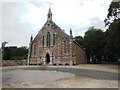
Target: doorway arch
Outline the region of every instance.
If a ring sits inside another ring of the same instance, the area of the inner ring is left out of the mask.
[[[49,64],[50,62],[50,56],[47,52],[46,57],[46,64]]]

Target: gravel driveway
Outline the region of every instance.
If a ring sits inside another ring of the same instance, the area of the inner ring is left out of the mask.
[[[2,82],[3,82],[2,86],[8,88],[44,88],[80,88],[116,88],[118,87],[118,70],[117,66],[111,66],[91,65],[89,66],[85,65],[82,65],[78,66],[43,66],[31,66],[13,67],[7,67],[2,69]]]
[[[110,72],[96,70],[84,69],[76,68],[72,68],[58,67],[46,67],[45,70],[54,71],[58,71],[72,73],[76,75],[77,76],[81,76],[93,78],[107,80],[118,80],[118,73]],[[26,70],[40,70],[40,68],[38,67],[28,67],[30,68],[26,68]]]

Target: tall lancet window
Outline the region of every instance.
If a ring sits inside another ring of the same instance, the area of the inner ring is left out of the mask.
[[[67,46],[66,48],[67,44],[66,46],[66,41],[64,41],[64,53],[68,52],[67,51]]]
[[[53,45],[55,45],[55,34],[53,34]]]
[[[36,45],[34,45],[34,55],[36,55]]]
[[[42,47],[44,47],[44,35],[42,38]]]
[[[48,32],[47,35],[47,41],[46,39],[47,43],[47,46],[50,46],[51,39],[50,32]]]

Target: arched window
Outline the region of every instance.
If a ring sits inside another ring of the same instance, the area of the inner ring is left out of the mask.
[[[47,43],[47,46],[50,46],[50,40],[51,42],[50,38],[51,40],[50,33],[49,31],[47,34],[47,41],[46,39]]]
[[[44,35],[42,38],[42,45],[44,48]]]
[[[55,45],[55,34],[53,34],[53,45]]]
[[[69,40],[65,39],[64,42],[64,53],[69,53]]]
[[[36,55],[36,45],[34,45],[34,55]]]
[[[69,41],[67,41],[67,51],[69,54],[70,50],[69,52],[70,47],[69,49],[70,45],[69,47]]]
[[[66,41],[64,41],[64,53],[66,53],[67,47],[66,49],[67,44],[66,46]]]

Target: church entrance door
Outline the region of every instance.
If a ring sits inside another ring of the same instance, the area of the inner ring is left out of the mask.
[[[46,57],[46,63],[49,64],[50,62],[50,56],[47,52]]]

